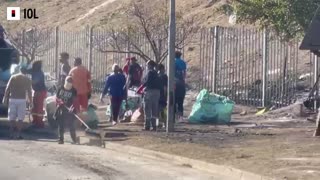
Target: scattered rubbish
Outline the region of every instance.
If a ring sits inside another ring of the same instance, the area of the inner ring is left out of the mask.
[[[266,112],[267,108],[263,108],[263,109],[258,111],[256,114],[256,115],[260,116],[258,115],[262,115]]]
[[[307,118],[307,121],[314,123],[316,123],[316,119],[312,118]]]
[[[192,111],[189,117],[189,122],[192,123],[205,123],[222,124],[226,124],[230,123],[231,119],[231,115],[233,111],[234,105],[235,103],[228,98],[224,96],[222,96],[215,94],[210,94],[208,90],[204,89],[197,95],[196,101],[192,108]]]
[[[132,112],[133,112],[138,109],[141,106],[142,96],[136,93],[136,89],[129,89],[128,92],[128,97],[127,101],[124,100],[121,105],[119,116],[120,119],[123,119],[124,122],[130,122],[131,120]],[[107,117],[111,117],[111,105],[109,105],[107,106],[106,115]]]
[[[56,105],[56,100],[55,96],[50,96],[46,98],[45,103],[45,118],[47,121],[50,127],[50,128],[55,129],[58,127],[57,121],[55,120],[54,115],[57,108]]]
[[[249,155],[241,154],[242,155],[235,157],[238,159],[245,159],[253,157],[251,156],[253,155]]]
[[[311,77],[311,74],[309,73],[304,74],[300,75],[298,79],[302,81],[302,80],[306,80],[306,79]]]
[[[247,111],[244,111],[240,113],[240,116],[244,116],[247,115]]]
[[[242,133],[242,131],[240,129],[236,128],[235,131],[235,133]]]
[[[144,112],[142,108],[138,108],[132,115],[131,118],[131,122],[136,124],[140,124],[144,122]]]

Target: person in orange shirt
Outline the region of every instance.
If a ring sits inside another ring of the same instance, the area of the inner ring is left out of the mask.
[[[86,111],[88,107],[88,102],[91,92],[91,77],[90,73],[82,64],[82,59],[80,58],[75,58],[74,61],[74,66],[76,66],[70,70],[69,76],[71,76],[73,80],[73,85],[77,92],[77,100],[79,108],[83,111]]]

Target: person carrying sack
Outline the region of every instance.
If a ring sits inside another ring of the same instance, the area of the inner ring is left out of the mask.
[[[111,106],[111,111],[112,125],[116,125],[119,121],[119,116],[123,100],[126,100],[126,91],[125,87],[126,81],[125,77],[120,71],[120,67],[116,64],[115,63],[112,67],[113,73],[109,76],[107,77],[104,89],[100,97],[100,102],[103,103],[103,99],[108,92],[110,96]]]

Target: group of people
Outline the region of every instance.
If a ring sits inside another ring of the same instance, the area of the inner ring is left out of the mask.
[[[45,82],[45,75],[42,69],[42,61],[34,61],[30,70],[27,66],[20,66],[20,72],[11,76],[7,84],[3,100],[3,103],[8,106],[8,118],[11,123],[10,132],[10,136],[13,138],[22,139],[21,133],[22,123],[25,118],[28,103],[30,105],[32,116],[32,124],[34,128],[44,128],[44,123],[43,118],[45,114],[44,111],[44,102],[47,97],[47,88]],[[81,58],[75,58],[73,69],[69,64],[69,54],[64,52],[60,54],[60,60],[61,66],[59,78],[59,85],[56,96],[57,102],[57,111],[55,115],[58,123],[59,131],[59,143],[64,144],[64,128],[65,123],[69,123],[71,136],[73,141],[76,142],[74,118],[73,113],[76,113],[86,111],[88,106],[88,101],[91,95],[91,78],[90,73],[82,64]]]
[[[113,73],[107,76],[104,89],[100,97],[101,103],[107,93],[110,97],[111,107],[111,121],[114,126],[119,120],[119,114],[122,102],[127,100],[128,89],[135,87],[137,88],[137,93],[141,93],[143,96],[143,107],[145,118],[144,130],[151,130],[156,131],[157,127],[156,120],[158,119],[165,125],[165,111],[167,104],[167,95],[168,77],[165,72],[165,68],[163,64],[158,64],[154,61],[151,60],[147,62],[147,69],[143,78],[143,69],[137,62],[137,58],[131,57],[133,58],[127,58],[127,62],[123,69],[122,69],[115,63],[112,68]],[[186,86],[185,82],[186,74],[186,63],[182,58],[182,53],[178,51],[176,52],[175,67],[175,100],[176,106],[175,111],[178,119],[183,119],[183,104],[186,93]]]
[[[128,89],[134,87],[138,87],[138,93],[143,93],[143,106],[145,117],[145,130],[157,130],[156,119],[159,118],[164,122],[164,111],[167,105],[167,92],[168,76],[166,75],[164,65],[151,61],[147,61],[147,70],[143,78],[143,69],[138,63],[136,58],[132,57],[127,59],[126,65],[122,68],[115,64],[112,68],[113,72],[111,75],[107,76],[105,86],[100,98],[102,103],[105,95],[109,95],[111,100],[112,120],[114,126],[118,121],[120,109],[122,102],[127,99]],[[11,76],[7,84],[3,100],[3,103],[8,106],[8,118],[11,123],[10,134],[12,138],[22,139],[21,133],[22,123],[25,118],[27,106],[28,103],[31,107],[32,119],[32,123],[35,128],[44,128],[44,102],[47,97],[47,88],[45,82],[45,75],[42,69],[42,61],[34,61],[30,69],[24,66],[20,66],[20,72]],[[91,96],[91,77],[90,73],[82,64],[81,58],[75,58],[73,69],[69,63],[69,54],[63,51],[60,55],[61,67],[59,77],[59,87],[56,94],[57,109],[54,117],[55,117],[58,123],[59,135],[59,143],[64,144],[64,131],[66,123],[69,127],[71,136],[74,143],[76,143],[75,121],[76,115],[87,110],[88,106],[88,102]],[[181,58],[181,52],[176,52],[176,72],[175,76],[176,80],[175,93],[177,107],[176,112],[181,118],[183,115],[183,103],[186,90],[185,89],[186,64]]]
[[[8,106],[8,118],[11,122],[10,135],[12,137],[16,136],[16,138],[20,139],[22,138],[20,133],[21,129],[22,123],[25,117],[27,105],[27,100],[30,105],[32,111],[33,126],[37,128],[43,128],[44,124],[42,119],[44,114],[43,109],[44,101],[46,97],[46,93],[45,78],[44,73],[42,70],[42,61],[36,61],[32,64],[32,68],[22,67],[20,69],[20,73],[13,75],[9,80],[5,92],[3,99],[3,103]],[[15,128],[18,134],[14,135],[14,132]],[[27,76],[31,74],[31,79]],[[34,93],[32,97],[32,89]],[[18,124],[16,124],[16,120],[18,120]]]

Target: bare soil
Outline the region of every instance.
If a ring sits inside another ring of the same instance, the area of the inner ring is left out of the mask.
[[[195,125],[184,123],[176,124],[176,129],[174,133],[167,134],[164,129],[157,132],[147,132],[141,131],[142,126],[125,123],[112,127],[108,124],[105,124],[106,140],[118,143],[135,146],[152,150],[178,155],[222,165],[228,165],[255,173],[280,179],[296,180],[300,179],[307,180],[317,180],[320,174],[320,153],[316,153],[320,146],[320,139],[312,137],[313,132],[316,124],[305,119],[291,114],[297,114],[299,105],[292,106],[291,108],[285,108],[260,116],[255,116],[256,109],[247,107],[235,105],[232,123],[229,125]],[[187,99],[186,110],[189,114],[194,96],[189,94]],[[104,115],[104,109],[100,109],[98,113],[102,121],[107,119]],[[244,111],[247,113],[244,117],[239,114]]]

